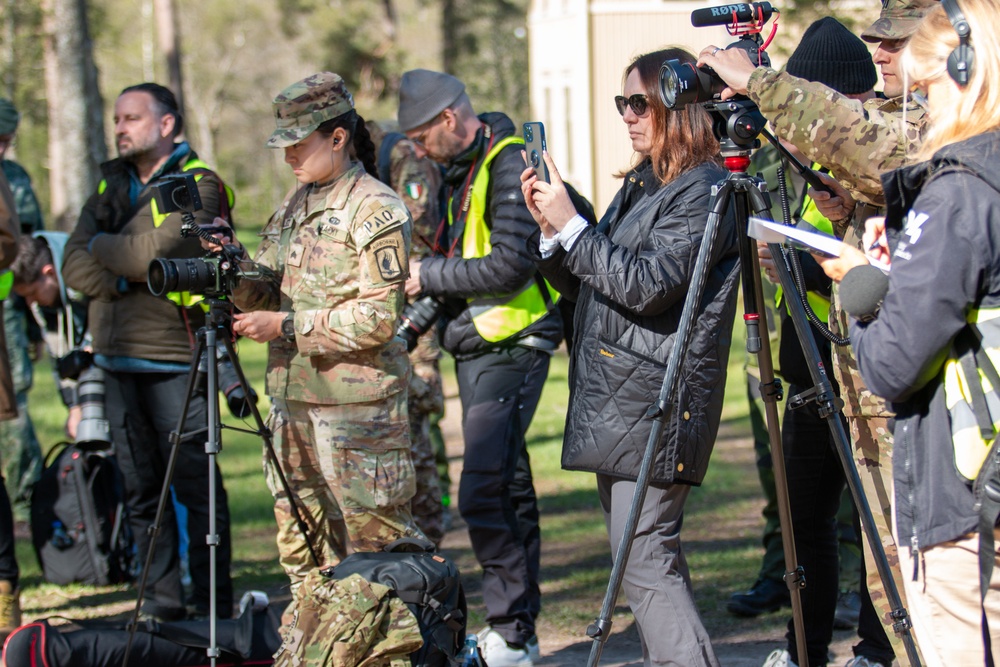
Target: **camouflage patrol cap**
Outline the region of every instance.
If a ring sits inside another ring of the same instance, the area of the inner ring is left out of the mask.
[[[353,97],[347,89],[343,79],[337,74],[329,72],[320,72],[290,85],[274,98],[273,105],[276,127],[266,144],[269,148],[282,148],[294,145],[307,137],[324,122],[337,117],[354,109]]]
[[[940,1],[938,0],[882,0],[882,9],[879,17],[861,36],[864,40],[872,43],[884,40],[895,40],[906,39],[911,36],[926,13]]]
[[[20,116],[12,102],[4,98],[0,98],[0,135],[7,135],[12,134],[16,131],[19,121]]]

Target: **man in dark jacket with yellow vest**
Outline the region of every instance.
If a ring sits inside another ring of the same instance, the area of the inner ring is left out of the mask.
[[[149,542],[147,528],[153,523],[171,449],[170,434],[177,426],[184,405],[196,332],[205,323],[204,310],[185,294],[172,300],[153,296],[146,285],[147,267],[154,258],[183,258],[202,256],[199,239],[181,237],[181,212],[160,213],[149,186],[163,176],[188,172],[195,176],[203,208],[194,214],[198,223],[209,224],[217,216],[227,216],[230,204],[223,184],[184,142],[174,143],[184,126],[174,95],[161,85],[145,83],[124,89],[115,103],[115,137],[119,158],[101,165],[103,181],[86,203],[66,247],[63,274],[66,284],[90,297],[89,316],[96,365],[106,372],[106,411],[118,461],[122,469],[131,526],[137,542],[140,562],[145,563]],[[179,503],[187,508],[193,595],[187,610],[181,584],[176,523],[172,504],[168,501],[149,570],[142,612],[167,621],[208,614],[210,605],[209,496],[208,458],[204,432],[181,439],[172,484]],[[227,497],[216,467],[217,600],[219,617],[230,617],[232,609],[229,519]],[[207,426],[206,390],[198,387],[188,406],[185,434]]]
[[[446,321],[442,346],[454,356],[463,410],[464,459],[459,491],[459,510],[468,527],[473,549],[483,570],[483,591],[488,626],[479,639],[489,665],[530,665],[538,650],[534,623],[540,608],[539,573],[540,537],[537,505],[524,436],[538,403],[547,374],[550,356],[562,338],[562,321],[554,303],[558,296],[539,276],[525,244],[537,226],[525,207],[519,177],[524,168],[521,141],[510,118],[501,113],[475,114],[462,82],[447,74],[414,69],[404,74],[400,86],[399,128],[413,141],[420,158],[426,155],[444,166],[449,208],[437,231],[435,255],[410,264],[409,295],[428,294],[441,300]]]

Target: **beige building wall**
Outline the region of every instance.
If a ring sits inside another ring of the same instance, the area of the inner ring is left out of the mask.
[[[721,2],[698,2],[659,0],[533,0],[528,15],[528,28],[531,105],[533,117],[546,123],[550,152],[564,176],[592,201],[599,216],[606,209],[621,183],[612,174],[630,166],[634,157],[625,126],[615,108],[613,98],[621,93],[622,73],[629,62],[638,55],[666,46],[681,46],[695,53],[708,44],[725,45],[733,41],[722,27],[694,28],[690,25],[690,11]]]

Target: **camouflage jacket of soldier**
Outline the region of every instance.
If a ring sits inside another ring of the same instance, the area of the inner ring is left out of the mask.
[[[11,160],[4,160],[0,163],[14,197],[15,208],[18,214],[22,233],[28,234],[43,230],[43,220],[40,206],[32,186],[30,177],[21,165]]]
[[[826,166],[852,193],[858,201],[853,216],[842,221],[833,221],[835,232],[850,244],[860,248],[865,219],[878,214],[885,200],[879,175],[904,165],[909,148],[920,141],[925,119],[923,109],[914,103],[904,108],[901,98],[869,100],[863,104],[845,96],[820,83],[812,82],[766,68],[759,68],[749,77],[748,94],[772,124],[778,136],[789,141],[812,160]],[[891,417],[892,412],[884,400],[870,392],[862,380],[851,347],[834,346],[835,376],[840,384],[845,401],[844,414],[849,417]],[[849,316],[842,310],[838,292],[835,287],[830,312],[830,329],[841,336],[847,338]]]
[[[355,164],[328,185],[295,187],[260,233],[262,239],[255,258],[262,274],[259,279],[240,278],[232,296],[236,306],[245,311],[264,310],[291,312],[294,319],[294,343],[281,338],[270,341],[267,386],[269,396],[328,405],[374,401],[395,394],[407,387],[409,367],[404,343],[394,335],[405,297],[403,288],[407,273],[411,225],[409,213],[394,192]]]
[[[777,135],[793,144],[811,160],[825,166],[851,190],[857,200],[878,206],[884,205],[880,175],[905,164],[908,149],[919,141],[924,124],[924,111],[918,104],[909,104],[904,111],[903,98],[882,99],[876,98],[862,103],[845,96],[818,82],[811,82],[768,68],[758,68],[749,79],[748,94],[771,124]]]
[[[442,219],[441,197],[442,193],[442,175],[440,167],[428,158],[418,158],[412,141],[404,138],[397,141],[390,151],[388,163],[389,184],[409,210],[412,220],[412,240],[409,259],[420,260],[432,255],[439,224]],[[437,326],[433,325],[427,332],[418,339],[417,346],[409,355],[412,363],[435,362],[441,357],[440,347],[437,341]],[[366,122],[376,149],[376,154],[381,156],[381,147],[387,133],[378,123]]]

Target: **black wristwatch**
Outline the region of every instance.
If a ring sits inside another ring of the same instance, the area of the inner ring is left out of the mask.
[[[291,343],[295,341],[294,313],[290,312],[281,322],[281,335],[284,340]]]

